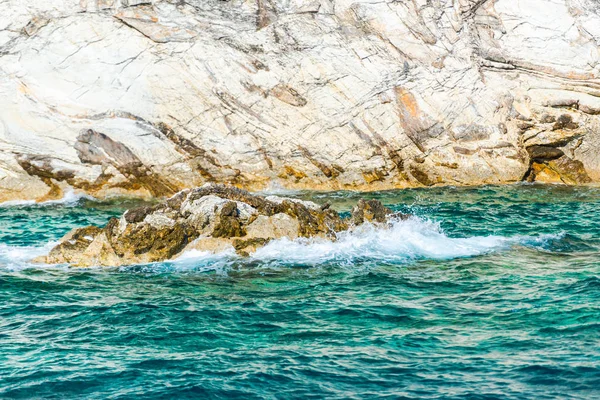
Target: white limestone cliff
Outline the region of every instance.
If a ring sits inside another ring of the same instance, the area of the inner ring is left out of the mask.
[[[600,3],[594,0],[181,0],[50,0],[38,1],[0,0],[0,200],[58,198],[71,188],[98,196],[121,194],[163,196],[210,181],[229,183],[256,190],[274,183],[291,188],[372,190],[438,184],[462,185],[532,181],[580,183],[600,182]]]

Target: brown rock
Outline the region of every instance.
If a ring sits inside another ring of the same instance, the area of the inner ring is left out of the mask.
[[[225,238],[246,236],[246,232],[238,218],[239,212],[235,201],[230,201],[224,205],[221,209],[218,222],[212,234],[213,237],[225,237]]]
[[[183,222],[177,223],[172,226],[157,227],[144,222],[136,224],[129,224],[122,233],[115,229],[106,231],[108,241],[118,257],[123,260],[123,264],[156,262],[170,259],[177,254],[192,240],[197,236],[196,232],[187,224]]]
[[[560,175],[563,182],[569,184],[585,184],[593,182],[586,171],[582,162],[577,160],[573,160],[568,157],[564,156],[560,158],[552,161],[547,165]]]
[[[564,129],[571,130],[576,129],[580,126],[578,124],[574,122],[572,117],[568,114],[563,114],[558,117],[558,118],[556,122],[553,127],[553,130],[559,130]]]
[[[548,146],[537,145],[535,146],[531,146],[527,148],[527,152],[532,160],[550,160],[562,157],[564,155],[563,151],[554,147]]]
[[[359,225],[365,222],[373,222],[384,223],[389,219],[387,218],[395,213],[392,210],[386,207],[378,200],[369,200],[361,199],[352,211],[352,221],[355,226]]]
[[[259,248],[267,244],[271,239],[259,238],[252,238],[250,239],[235,239],[233,242],[233,246],[238,254],[242,256],[249,256],[249,254],[255,252]]]
[[[571,185],[584,184],[591,183],[592,181],[583,165],[580,161],[572,159],[566,156],[561,157],[545,163],[535,162],[533,163],[529,172],[528,181],[544,182],[545,183],[563,183]]]

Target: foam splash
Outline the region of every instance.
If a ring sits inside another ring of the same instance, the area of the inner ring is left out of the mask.
[[[288,239],[275,240],[257,251],[251,258],[263,261],[279,260],[291,263],[314,265],[333,262],[338,263],[352,263],[362,260],[393,262],[404,262],[417,259],[449,259],[475,256],[505,249],[517,244],[538,246],[551,239],[556,239],[558,235],[542,235],[538,237],[524,236],[507,237],[497,236],[478,236],[462,238],[453,238],[446,235],[437,223],[415,217],[404,220],[391,221],[388,230],[367,223],[352,231],[340,233],[336,241],[331,241],[324,239],[300,239],[292,241]]]
[[[535,236],[516,236],[512,237],[494,236],[479,236],[460,238],[453,238],[444,233],[439,224],[413,216],[406,220],[392,220],[388,229],[369,224],[365,224],[354,230],[340,233],[336,241],[320,238],[290,240],[285,238],[271,242],[246,259],[236,256],[232,250],[216,255],[211,253],[194,250],[186,253],[174,262],[188,265],[192,264],[206,266],[236,261],[257,264],[269,264],[302,265],[315,266],[325,264],[352,265],[358,262],[370,261],[392,263],[403,263],[418,259],[431,259],[438,260],[477,256],[508,249],[515,245],[542,248],[550,241],[562,238],[564,233]]]
[[[76,193],[71,189],[64,194],[63,198],[55,200],[50,200],[42,202],[37,202],[34,200],[17,200],[4,202],[0,203],[0,208],[15,207],[40,207],[58,205],[64,205],[69,206],[78,204],[82,200],[97,200],[93,197],[85,194],[80,193]]]
[[[4,267],[10,269],[22,269],[30,267],[39,267],[41,264],[34,264],[31,262],[34,258],[48,254],[51,249],[59,243],[57,242],[50,242],[42,246],[10,246],[0,242],[0,267]]]

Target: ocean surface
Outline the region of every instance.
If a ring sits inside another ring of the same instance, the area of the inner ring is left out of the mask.
[[[104,202],[71,196],[60,202],[41,204],[16,203],[0,205],[0,399],[237,399],[600,399],[600,188],[529,185],[499,187],[419,189],[371,193],[285,193],[332,206],[346,214],[360,197],[377,198],[394,209],[415,215],[407,221],[394,222],[388,230],[366,227],[351,234],[342,234],[337,242],[277,240],[247,259],[230,254],[189,253],[180,261],[157,264],[85,269],[30,264],[30,258],[44,253],[70,228],[95,224],[101,225],[137,203],[123,200]]]

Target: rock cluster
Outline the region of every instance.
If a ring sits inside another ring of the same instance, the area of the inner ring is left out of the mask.
[[[317,237],[336,238],[336,233],[366,222],[383,223],[394,213],[376,200],[361,200],[353,210],[351,219],[344,219],[328,205],[320,206],[312,202],[289,198],[273,196],[264,197],[236,188],[224,185],[208,184],[200,188],[183,190],[161,204],[128,210],[118,219],[114,218],[103,228],[93,226],[76,229],[67,234],[42,262],[55,264],[66,263],[78,266],[113,266],[163,261],[176,258],[184,252],[192,249],[217,252],[232,248],[240,255],[246,256],[272,240],[284,237],[291,239]]]

